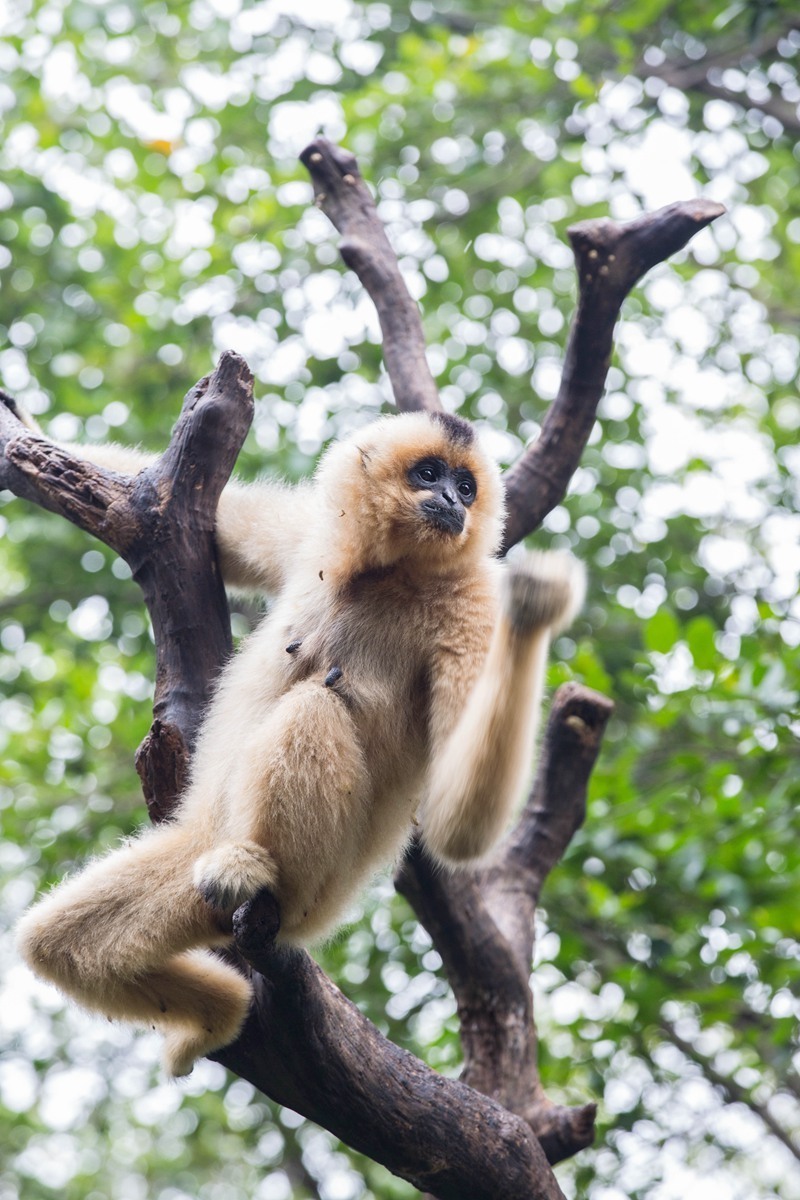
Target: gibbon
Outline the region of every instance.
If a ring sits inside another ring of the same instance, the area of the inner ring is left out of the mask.
[[[507,826],[530,769],[549,639],[573,618],[584,597],[583,568],[568,554],[536,552],[504,564],[495,557],[503,525],[503,489],[498,471],[467,422],[453,415],[416,413],[381,418],[327,450],[310,485],[228,484],[219,503],[216,531],[222,571],[228,585],[274,595],[271,611],[225,667],[199,733],[190,782],[173,820],[141,833],[58,886],[21,918],[17,945],[30,968],[84,1006],[112,1017],[154,1025],[165,1033],[164,1066],[172,1077],[188,1073],[196,1059],[235,1040],[248,1011],[252,988],[244,976],[208,949],[231,944],[233,911],[264,888],[272,891],[281,907],[279,941],[308,945],[329,935],[353,894],[377,869],[397,860],[417,823],[427,852],[446,865],[484,857]],[[152,460],[132,449],[110,445],[69,449],[117,472],[134,474]]]

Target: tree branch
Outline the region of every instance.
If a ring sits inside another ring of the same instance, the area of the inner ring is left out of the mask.
[[[591,1142],[595,1106],[567,1109],[551,1104],[541,1088],[536,1065],[536,1037],[528,978],[535,906],[543,880],[582,817],[586,782],[604,725],[602,700],[580,689],[552,713],[542,765],[528,813],[507,848],[482,871],[444,877],[418,854],[406,873],[407,892],[430,923],[453,980],[463,1024],[467,1082],[445,1080],[387,1041],[334,987],[304,952],[273,946],[280,915],[267,894],[236,915],[236,946],[254,968],[255,1005],[242,1036],[218,1058],[273,1098],[317,1121],[396,1173],[441,1197],[553,1199],[562,1196],[532,1128],[554,1162]],[[21,429],[11,409],[0,404],[0,483],[65,516],[106,540],[128,560],[151,613],[157,646],[155,721],[136,758],[153,820],[167,815],[187,779],[187,764],[199,720],[231,643],[227,606],[216,562],[213,534],[215,507],[252,418],[252,378],[241,358],[223,354],[216,371],[189,392],[167,452],[132,480],[114,476]],[[620,229],[611,222],[589,222],[571,231],[581,278],[581,301],[568,348],[564,382],[537,444],[509,476],[510,541],[519,539],[562,496],[590,429],[605,376],[614,322],[624,295],[643,272],[722,210],[701,201],[668,209]],[[386,362],[399,408],[436,410],[440,405],[425,356],[420,320],[353,157],[320,139],[303,153],[320,203],[343,236],[342,253],[376,303],[384,333]],[[553,757],[564,746],[577,760],[559,770]]]
[[[320,137],[308,146],[300,156],[312,179],[317,204],[341,234],[340,253],[346,265],[353,269],[376,307],[383,335],[383,355],[398,409],[402,411],[438,411],[441,407],[437,388],[428,366],[419,311],[402,278],[395,254],[387,238],[370,192],[360,173],[355,156]]]
[[[503,549],[507,549],[533,531],[564,496],[590,434],[610,363],[614,328],[622,303],[633,286],[650,268],[684,246],[691,237],[725,211],[723,205],[700,199],[673,204],[621,226],[607,218],[583,222],[569,229],[579,277],[579,304],[570,332],[559,391],[546,416],[539,438],[505,476],[508,512]]]
[[[230,353],[223,354],[215,371],[189,391],[166,452],[134,478],[120,476],[91,463],[21,425],[11,396],[0,397],[0,485],[62,516],[105,542],[125,559],[142,591],[153,624],[156,648],[156,679],[153,726],[137,752],[136,762],[152,820],[167,817],[188,779],[188,763],[197,728],[219,671],[232,648],[227,602],[217,564],[213,530],[217,503],[252,419],[252,376],[242,358]]]
[[[551,1164],[570,1156],[592,1143],[596,1105],[590,1104],[572,1108],[554,1104],[546,1097],[537,1068],[537,1040],[529,978],[533,952],[536,905],[544,878],[563,852],[583,819],[587,784],[612,706],[607,699],[577,684],[566,684],[555,694],[534,785],[516,830],[485,867],[445,873],[435,868],[416,844],[394,881],[430,934],[442,960],[458,1006],[465,1065],[462,1079],[524,1118],[537,1135]]]
[[[304,951],[272,944],[278,921],[273,898],[264,894],[237,914],[237,947],[255,969],[256,1004],[238,1041],[214,1057],[268,1095],[327,1128],[346,1143],[440,1200],[498,1200],[558,1200],[562,1195],[539,1144],[524,1121],[463,1083],[443,1078],[406,1051],[394,1046],[345,998]]]

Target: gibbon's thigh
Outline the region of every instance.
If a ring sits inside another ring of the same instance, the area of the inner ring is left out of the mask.
[[[369,788],[368,774],[354,723],[344,699],[318,682],[306,681],[293,686],[251,734],[229,779],[228,792],[232,840],[252,838],[271,852],[277,861],[282,908],[304,882],[314,892],[332,873],[342,871],[351,855],[358,855],[363,836]]]
[[[23,917],[18,927],[18,948],[36,973],[84,1000],[99,979],[112,975],[122,979],[139,975],[143,970],[160,965],[175,954],[192,947],[225,944],[231,937],[220,925],[220,918],[202,899],[192,883],[192,864],[198,852],[190,831],[171,824],[150,830],[108,855],[89,864],[81,873],[56,887]]]

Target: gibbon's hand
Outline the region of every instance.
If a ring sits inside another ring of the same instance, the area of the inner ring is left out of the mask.
[[[555,633],[567,627],[581,608],[586,593],[585,572],[583,565],[568,552],[531,552],[517,556],[509,564],[504,598],[506,610],[514,632],[524,636],[543,627],[550,627]]]

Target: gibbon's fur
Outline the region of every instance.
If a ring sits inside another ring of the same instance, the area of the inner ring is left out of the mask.
[[[529,554],[506,565],[495,558],[504,520],[500,474],[465,421],[445,414],[408,414],[380,419],[329,449],[310,485],[229,484],[219,503],[216,530],[223,573],[229,586],[274,594],[271,612],[225,668],[204,720],[194,757],[192,780],[172,821],[142,833],[58,886],[23,917],[18,930],[19,949],[33,970],[85,1006],[107,1015],[157,1025],[166,1033],[164,1063],[171,1076],[188,1073],[195,1059],[234,1040],[246,1016],[252,990],[244,976],[207,950],[231,942],[232,911],[265,887],[277,896],[281,915],[280,940],[298,945],[318,941],[332,929],[352,895],[381,866],[398,859],[417,820],[428,852],[446,864],[483,857],[505,829],[530,767],[549,639],[572,619],[583,597],[583,569],[568,554]],[[151,459],[133,450],[111,445],[70,449],[117,472],[134,474]]]

